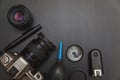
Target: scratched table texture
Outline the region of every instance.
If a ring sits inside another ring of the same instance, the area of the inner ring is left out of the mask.
[[[65,66],[66,70],[66,74],[72,69],[77,68],[78,68],[86,73],[87,79],[88,80],[120,80],[120,50],[120,0],[0,0],[0,50],[4,47],[19,36],[24,32],[24,30],[22,31],[15,28],[10,24],[9,23],[7,19],[7,13],[10,7],[17,4],[21,4],[26,6],[31,11],[34,20],[33,25],[41,24],[42,28],[41,32],[50,40],[54,43],[57,47],[56,51],[52,52],[50,57],[44,64],[40,66],[40,71],[48,75],[50,67],[56,62],[58,49],[59,41],[62,40],[63,42],[64,47],[63,56],[63,62]],[[96,79],[91,77],[88,73],[88,55],[90,50],[95,48],[101,50],[103,59],[104,72],[104,76],[102,78],[98,78]],[[84,56],[81,61],[74,63],[69,61],[66,57],[66,48],[72,44],[76,44],[80,45],[83,49],[84,51]],[[12,50],[13,52],[17,52],[19,53],[31,40],[37,37],[38,36],[34,35],[24,42],[17,47]],[[12,80],[12,79],[6,72],[3,67],[4,66],[0,66],[0,80]],[[66,80],[68,80],[68,75],[66,75]],[[80,79],[79,75],[78,78]]]

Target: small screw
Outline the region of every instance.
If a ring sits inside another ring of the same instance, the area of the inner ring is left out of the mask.
[[[40,75],[36,75],[37,78],[40,78]]]
[[[94,56],[97,57],[98,55],[98,53],[96,52],[94,52]]]

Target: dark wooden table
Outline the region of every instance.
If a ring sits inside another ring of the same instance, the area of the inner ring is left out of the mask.
[[[0,49],[1,49],[10,42],[17,38],[23,31],[21,31],[15,28],[11,25],[9,23],[6,16],[9,8],[14,5],[18,4],[22,4],[28,7],[33,15],[34,19],[34,21],[33,25],[41,24],[43,28],[41,31],[47,38],[53,42],[58,46],[60,40],[62,40],[64,44],[64,63],[67,71],[68,73],[71,68],[75,68],[78,67],[83,71],[86,73],[87,77],[88,80],[120,80],[120,51],[120,0],[1,0],[0,3]],[[105,73],[103,77],[99,79],[95,79],[90,77],[88,73],[88,54],[90,50],[95,48],[101,50],[103,58],[104,72]],[[82,60],[76,63],[73,63],[69,61],[66,57],[66,55],[65,51],[70,44],[78,44],[83,48],[84,52],[84,56]],[[42,66],[41,65],[40,71],[43,72],[48,73],[49,70],[51,65],[55,62],[57,54],[57,49],[52,55],[48,61]],[[19,53],[25,46],[27,44],[34,38],[36,38],[36,35],[35,35],[14,49],[13,51]],[[10,80],[10,78],[5,72],[3,67],[1,67],[0,72],[0,80]]]

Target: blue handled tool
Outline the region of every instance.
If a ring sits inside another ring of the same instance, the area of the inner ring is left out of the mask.
[[[63,45],[62,41],[60,41],[59,48],[58,56],[58,60],[62,61],[62,57]]]
[[[62,57],[63,48],[63,44],[61,40],[59,46],[58,58],[56,64],[51,68],[50,73],[50,80],[64,80],[65,76],[65,68],[62,62],[63,58]]]

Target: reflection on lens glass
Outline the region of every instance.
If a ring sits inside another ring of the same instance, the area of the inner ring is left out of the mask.
[[[16,12],[14,15],[14,17],[15,21],[20,22],[24,20],[24,14],[21,12]]]

